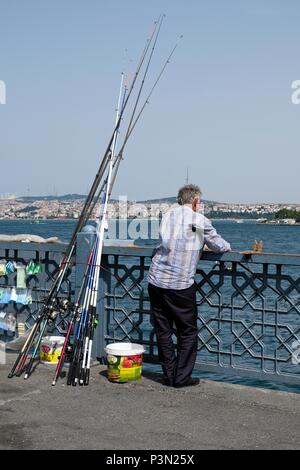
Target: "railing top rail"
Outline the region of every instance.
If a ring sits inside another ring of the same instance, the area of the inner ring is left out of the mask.
[[[204,251],[202,255],[201,259],[205,261],[214,261],[251,263],[258,264],[270,264],[281,265],[300,266],[300,254],[274,253],[250,254],[248,255],[235,251],[224,253],[215,253]],[[103,254],[110,255],[132,256],[145,257],[152,257],[154,250],[154,246],[136,245],[131,241],[127,243],[123,239],[118,245],[117,241],[112,243],[112,245],[109,240],[104,243]],[[65,251],[67,244],[65,243],[54,243],[14,242],[0,241],[0,249],[3,250],[7,249],[12,250],[37,251],[49,251],[61,253]]]
[[[60,252],[64,252],[68,244],[62,243],[44,243],[12,241],[13,242],[4,241],[0,241],[0,249],[3,250],[7,249],[12,250],[35,251],[43,251]]]
[[[283,265],[300,266],[300,255],[295,254],[275,253],[250,254],[248,255],[235,251],[224,253],[215,253],[205,251],[202,255],[201,259],[207,261],[241,262],[245,263],[246,262],[257,264],[268,264]],[[128,245],[123,244],[119,246],[116,244],[109,245],[108,242],[104,245],[103,254],[109,255],[136,256],[151,257],[153,254],[154,248],[151,246],[134,245],[128,241]]]

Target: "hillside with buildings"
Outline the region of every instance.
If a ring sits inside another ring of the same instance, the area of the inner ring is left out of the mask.
[[[77,219],[81,212],[86,196],[77,194],[69,194],[61,196],[45,196],[17,197],[13,195],[5,195],[0,198],[0,219],[28,219],[32,220],[47,219]],[[233,218],[237,219],[241,218],[258,219],[264,218],[268,221],[269,220],[275,219],[276,214],[284,209],[288,211],[300,211],[300,204],[278,204],[266,203],[252,204],[230,203],[223,203],[203,200],[203,211],[209,218]],[[113,218],[158,217],[160,213],[165,212],[172,204],[176,203],[176,197],[163,198],[141,201],[130,201],[125,197],[121,197],[117,200],[114,199],[110,201],[108,209],[108,217]],[[95,217],[100,205],[96,204],[93,215]]]

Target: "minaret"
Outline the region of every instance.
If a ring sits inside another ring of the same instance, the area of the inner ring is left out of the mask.
[[[186,185],[190,184],[189,183],[189,169],[187,166],[186,180]]]

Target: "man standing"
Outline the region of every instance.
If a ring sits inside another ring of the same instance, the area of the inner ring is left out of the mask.
[[[215,252],[225,252],[230,250],[230,244],[223,239],[216,231],[209,220],[199,212],[201,192],[198,186],[190,184],[180,188],[177,199],[178,206],[171,208],[162,218],[160,229],[160,242],[153,257],[149,272],[149,283],[148,287],[153,321],[157,339],[159,358],[163,370],[165,385],[180,387],[199,384],[199,380],[191,378],[197,355],[197,319],[196,290],[194,279],[198,262],[204,246]],[[175,347],[172,340],[173,328],[174,323],[177,330],[177,357],[175,353]]]

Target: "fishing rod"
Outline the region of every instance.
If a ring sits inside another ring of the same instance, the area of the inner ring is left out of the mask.
[[[84,281],[81,286],[78,296],[78,299],[74,306],[74,311],[71,320],[70,320],[67,332],[58,363],[56,369],[54,378],[52,383],[53,387],[56,384],[57,380],[60,375],[63,365],[65,357],[65,352],[66,352],[69,341],[74,324],[77,320],[78,316],[81,312],[80,307],[80,300],[85,284],[85,280],[86,280],[89,268],[92,261],[92,253],[91,251],[88,261],[84,275]]]
[[[74,311],[71,319],[62,349],[62,350],[56,370],[52,385],[55,385],[58,378],[61,372],[65,358],[65,354],[67,349],[74,323],[78,322],[81,318],[82,311],[83,309],[80,304],[81,298],[89,279],[89,271],[92,265],[93,266],[95,262],[94,248],[90,253],[83,278],[83,282],[82,282],[78,296],[78,299],[74,307]],[[71,351],[75,349],[70,347]]]
[[[138,105],[145,81],[150,65],[155,49],[160,32],[165,15],[162,15],[162,16],[156,35],[151,51],[144,74],[142,81],[135,103],[131,117],[125,137],[124,142],[124,143],[128,141],[129,136],[128,138],[129,131],[131,127],[136,111]],[[125,145],[123,143],[122,149]]]
[[[98,188],[102,178],[106,170],[109,159],[112,152],[111,149],[113,143],[115,139],[115,136],[119,129],[121,122],[123,116],[135,86],[137,80],[146,57],[150,46],[154,37],[156,31],[159,25],[161,20],[161,15],[158,20],[154,22],[154,27],[150,37],[148,37],[139,62],[138,66],[124,102],[113,132],[105,153],[91,188],[89,194],[86,199],[85,204],[82,210],[81,214],[82,220],[79,220],[71,240],[70,245],[76,244],[76,240],[77,234],[83,227],[87,221],[88,210],[95,197]]]
[[[39,349],[40,344],[45,333],[48,323],[49,319],[49,315],[47,315],[47,310],[45,311],[46,315],[41,315],[41,323],[40,321],[41,327],[40,331],[38,334],[38,338],[35,345],[35,348],[26,368],[26,370],[24,378],[25,380],[29,377],[34,361]],[[17,373],[18,376],[21,375],[24,366],[29,352],[29,348],[28,347],[28,352],[24,356],[21,362],[20,367]],[[61,277],[61,281],[59,285],[59,287],[56,292],[58,293],[61,284],[63,279],[63,277]],[[68,264],[67,262],[65,266],[64,272],[67,272],[66,271]],[[75,250],[76,243],[75,245],[74,243],[73,249]],[[54,299],[54,303],[55,301],[57,299]],[[53,320],[55,319],[54,317]]]
[[[89,335],[89,328],[91,320],[91,316],[92,300],[96,276],[98,272],[96,267],[98,259],[98,255],[102,241],[100,235],[102,226],[104,231],[104,220],[100,215],[95,245],[94,255],[93,259],[94,263],[92,265],[88,283],[86,289],[86,293],[83,306],[82,323],[78,329],[76,340],[77,340],[72,367],[74,372],[69,375],[67,384],[76,386],[82,374],[82,369],[86,359],[87,347],[87,338]],[[106,193],[103,193],[103,200],[102,211],[103,213],[106,199]]]
[[[100,245],[98,248],[96,267],[94,275],[94,283],[90,291],[91,299],[90,312],[87,313],[84,308],[83,321],[86,325],[86,334],[83,355],[80,372],[76,372],[76,368],[80,367],[80,363],[79,359],[80,353],[80,349],[83,345],[82,341],[79,337],[80,331],[78,332],[77,341],[77,347],[74,361],[73,372],[69,372],[68,380],[68,384],[76,385],[78,382],[78,374],[80,377],[79,383],[87,385],[89,381],[90,364],[94,329],[94,324],[96,317],[96,305],[100,270],[99,268],[101,260],[104,230],[102,227],[102,231],[100,234]],[[162,16],[155,38],[142,81],[137,96],[128,127],[126,137],[126,144],[128,141],[128,131],[129,131],[134,118],[148,71],[156,45],[164,17]],[[114,163],[112,158],[108,176],[108,180],[106,186],[106,199],[104,205],[103,216],[103,225],[105,220],[108,198],[111,193],[112,189],[110,181],[111,181]],[[122,148],[124,151],[125,145],[123,144]]]
[[[146,66],[141,84],[139,89],[130,119],[125,138],[122,147],[122,155],[126,145],[128,141],[131,134],[131,132],[129,136],[129,131],[131,127],[136,111],[141,95],[144,85],[145,81],[152,59],[156,45],[165,16],[163,13],[160,17],[157,23],[157,30],[149,58]],[[89,216],[93,211],[96,203],[97,197],[90,211]],[[103,185],[99,192],[100,195],[102,191],[104,186],[104,185]],[[153,32],[153,36],[156,30],[156,28]],[[113,184],[115,180],[113,177]],[[110,198],[111,191],[109,196]]]
[[[24,379],[28,378],[33,365],[34,359],[37,354],[39,346],[47,326],[47,320],[45,320],[40,332],[39,337],[36,343],[35,349],[28,364]],[[120,113],[119,113],[117,122],[116,123],[114,133],[112,137],[112,141],[110,143],[110,150],[107,159],[108,162],[111,158],[111,154],[114,150],[114,143],[118,134],[121,121],[119,118],[120,117]],[[125,108],[126,102],[125,102],[122,109],[123,113]],[[85,220],[84,224],[88,220],[87,215],[85,216]],[[105,171],[106,163],[103,168],[103,172]],[[74,243],[74,250],[75,248],[75,241]],[[92,202],[92,197],[91,199],[91,204]]]
[[[81,319],[77,331],[73,363],[68,375],[68,384],[76,385],[78,381],[78,373],[77,368],[79,367],[80,357],[80,353],[82,346],[82,342],[80,338],[81,331],[85,328],[81,325],[86,325],[86,335],[80,375],[80,384],[87,384],[89,380],[89,374],[94,326],[94,322],[96,315],[96,302],[98,289],[99,271],[99,267],[97,267],[94,274],[95,283],[89,293],[93,298],[91,306],[91,311],[90,315],[86,310],[86,306],[84,306],[81,315]],[[142,83],[140,87],[137,99],[131,116],[130,123],[132,123],[137,106],[152,57],[162,23],[163,17],[159,23],[158,31],[156,35],[154,45],[151,52],[144,75]],[[103,191],[105,183],[107,185],[106,194],[111,193],[110,182],[113,165],[113,158],[111,158],[111,163],[108,178],[108,182],[105,181],[99,193]],[[101,246],[100,251],[98,248],[98,260],[95,266],[100,266],[104,228],[102,231],[100,245]],[[104,205],[103,223],[102,227],[104,227],[108,198],[106,197],[105,207]],[[123,101],[121,109],[123,108],[127,90],[125,86]],[[52,384],[55,385],[59,371],[58,370]],[[91,207],[90,214],[94,208],[95,204]],[[120,109],[120,103],[117,108]],[[85,303],[88,303],[87,299]]]
[[[67,382],[68,385],[75,385],[78,383],[78,379],[82,374],[83,363],[85,365],[88,352],[88,342],[91,335],[90,330],[91,319],[92,315],[89,310],[94,303],[93,299],[93,295],[97,281],[99,278],[99,270],[96,266],[101,258],[107,207],[108,200],[107,196],[112,172],[112,163],[115,152],[117,142],[118,134],[116,134],[112,149],[112,155],[109,168],[108,175],[105,182],[106,184],[106,189],[103,193],[101,209],[97,226],[95,242],[92,250],[93,254],[93,262],[90,268],[90,272],[85,294],[85,298],[83,304],[80,322],[77,329],[74,350],[74,355],[72,363],[70,366]],[[124,74],[122,75],[119,95],[116,120],[118,121],[120,112],[124,102],[124,96],[122,105],[121,107],[121,102]],[[126,96],[126,88],[123,95]],[[81,384],[84,383],[82,379]],[[83,342],[85,336],[85,342]]]
[[[106,162],[100,167],[102,172],[98,171],[99,175],[98,180],[101,172],[101,180],[107,167],[110,155],[111,155],[111,146],[115,138],[115,132],[119,131],[120,124],[132,93],[137,80],[148,52],[151,44],[155,35],[157,29],[160,25],[162,21],[164,15],[160,15],[157,21],[154,22],[154,26],[152,31],[150,35],[147,39],[146,44],[143,51],[135,73],[133,79],[129,88],[126,87],[127,93],[123,96],[125,96],[124,100],[118,120],[116,123],[115,128],[106,152],[102,162]],[[86,217],[82,226],[87,222],[88,218],[87,216],[91,216],[86,203],[81,213],[85,213]],[[99,184],[95,185],[97,174],[96,176],[93,185],[97,186],[90,201],[91,202],[95,199],[95,195]],[[92,192],[92,188],[90,192]]]
[[[121,160],[123,160],[123,155],[125,147],[142,114],[150,99],[167,66],[170,62],[170,60],[183,37],[183,35],[181,35],[172,50],[164,64],[159,74],[141,108],[136,118],[133,123],[133,119],[137,108],[138,101],[140,97],[142,89],[145,79],[145,74],[142,83],[134,108],[126,133],[125,138],[122,145],[117,157],[114,162],[113,169],[114,167],[114,173],[112,179],[112,183],[111,188],[113,187],[118,171]],[[91,208],[89,216],[91,216],[95,206],[96,200]],[[165,16],[163,15],[156,38],[156,42],[161,26],[162,22]],[[100,195],[103,190],[104,183],[99,192]],[[152,48],[151,54],[153,55],[155,44]],[[146,70],[147,72],[150,64],[148,60],[148,62]],[[111,190],[109,196],[111,196]]]
[[[100,197],[104,189],[106,182],[107,181],[104,181],[98,192],[97,196],[94,199],[94,201],[89,210],[89,212],[87,216],[87,220],[89,220],[92,216],[92,214],[98,201],[100,200]],[[128,91],[127,85],[124,86],[124,91],[122,104],[121,109],[123,108],[124,104]],[[120,130],[117,135],[117,137],[119,136],[120,132]],[[116,142],[117,144],[117,140],[116,138]],[[123,75],[124,77],[124,74]]]
[[[105,208],[107,189],[106,190],[102,197],[103,199],[101,207],[101,214],[97,226],[96,238],[95,239],[92,250],[92,261],[89,272],[88,279],[84,295],[81,312],[80,321],[77,326],[74,343],[73,352],[73,359],[70,365],[67,384],[76,386],[80,377],[82,366],[82,361],[85,360],[83,351],[86,349],[84,343],[84,338],[86,338],[90,321],[90,312],[92,296],[94,291],[95,276],[96,268],[99,257],[99,247],[102,247],[103,239],[100,238],[101,228],[104,234],[104,222],[103,215]]]
[[[80,374],[80,378],[79,383],[87,385],[89,383],[90,363],[92,348],[94,328],[94,324],[96,317],[96,301],[97,297],[98,285],[94,286],[94,302],[91,308],[91,311],[88,322],[88,332],[86,338],[84,349],[82,365]],[[137,100],[127,131],[122,150],[124,150],[125,145],[133,131],[134,128],[143,111],[160,79],[165,69],[176,49],[178,45],[178,41],[165,63],[146,100],[140,111],[138,116],[132,126],[133,119],[137,106]],[[96,271],[99,271],[99,268],[101,260],[101,254],[99,249],[100,257],[97,261],[96,266]],[[99,273],[95,274],[96,284],[99,280]],[[141,94],[142,93],[138,93],[138,100]],[[112,184],[110,188],[110,194],[112,190]],[[72,382],[75,386],[76,383]]]
[[[122,118],[138,77],[159,23],[159,21],[154,23],[154,28],[150,38],[147,39],[139,64],[132,82],[126,99],[118,120],[99,168],[87,198],[79,219],[68,246],[65,256],[60,265],[58,274],[53,282],[52,286],[36,320],[36,323],[27,339],[16,360],[8,376],[10,378],[13,376],[18,366],[17,376],[21,375],[27,359],[30,350],[35,340],[36,335],[44,318],[49,316],[52,312],[54,315],[55,307],[53,300],[54,296],[58,294],[69,265],[75,252],[77,234],[81,231],[87,220],[86,216],[89,208],[92,203],[108,163],[111,153],[111,148],[115,135],[119,128]],[[26,377],[28,377],[34,361],[33,356],[27,368]],[[38,340],[37,348],[47,325],[45,321]],[[34,357],[37,349],[36,347]]]
[[[92,281],[92,272],[94,268],[96,257],[96,252],[98,240],[96,238],[92,252],[92,262],[89,269],[86,288],[84,294],[84,300],[81,309],[79,321],[77,324],[77,328],[75,334],[75,338],[73,344],[73,355],[72,360],[69,367],[69,371],[67,379],[67,385],[77,385],[78,368],[80,363],[82,347],[82,340],[83,342],[81,331],[85,328],[85,324],[87,316],[87,299],[89,292],[89,287]]]
[[[66,349],[70,337],[74,322],[75,322],[78,316],[79,310],[79,305],[80,301],[86,282],[91,263],[92,263],[94,252],[93,254],[93,248],[90,253],[83,279],[78,296],[78,299],[75,305],[74,310],[65,339],[62,349],[62,352],[57,366],[52,384],[54,386],[61,372],[62,367]],[[121,75],[121,81],[118,102],[117,108],[116,123],[117,123],[119,117],[120,111],[120,103],[123,85],[124,77],[124,72]],[[115,152],[115,150],[118,134],[116,134],[116,137],[113,143],[113,155]],[[124,101],[126,94],[127,90],[125,89],[123,98],[122,107],[123,109]]]
[[[84,319],[86,323],[86,335],[81,368],[78,364],[78,350],[84,344],[78,339],[78,345],[77,354],[75,360],[75,366],[80,368],[80,372],[76,374],[80,377],[79,383],[87,385],[89,381],[90,365],[95,321],[96,317],[96,308],[99,278],[100,269],[99,268],[101,260],[103,240],[104,230],[102,225],[100,229],[100,236],[95,273],[94,278],[94,282],[91,291],[91,300],[90,311],[88,317],[85,314]],[[160,22],[144,74],[132,113],[125,139],[128,141],[128,132],[133,121],[140,98],[144,84],[149,68],[161,28],[164,17],[163,15]],[[111,181],[113,166],[113,164],[110,165],[106,190],[106,194],[103,212],[103,224],[105,221],[107,202],[112,190]],[[78,381],[78,377],[74,377],[74,372],[69,374],[68,380],[68,384],[76,385]],[[123,143],[123,151],[125,147]],[[111,163],[114,161],[112,157]]]
[[[98,243],[96,261],[94,276],[90,294],[89,317],[87,322],[87,326],[85,334],[85,338],[83,358],[79,375],[80,379],[80,385],[88,385],[89,381],[90,365],[94,331],[97,311],[96,312],[98,290],[100,274],[100,266],[102,254],[104,234],[104,229],[106,222],[108,199],[112,175],[113,159],[110,165],[108,176],[102,215],[101,216],[101,222],[98,237]]]
[[[117,110],[117,114],[115,126],[117,124],[120,113],[120,104],[122,91],[123,85],[124,75],[122,72],[121,76],[121,80],[119,96],[118,101]],[[114,139],[112,145],[112,152],[114,155],[115,151],[115,147],[119,131],[119,130],[115,132]],[[79,307],[76,307],[74,313],[75,317],[77,316],[78,308]],[[65,346],[64,351],[65,351],[68,338],[67,338],[64,345]],[[59,368],[61,365],[62,364],[59,364]],[[123,103],[124,105],[124,101],[123,99]],[[55,379],[53,382],[55,383]]]
[[[116,158],[116,149],[118,136],[117,134],[114,143],[112,156],[109,167],[107,179],[107,185],[106,187],[102,213],[99,220],[99,232],[97,233],[98,241],[96,261],[95,269],[91,293],[90,294],[90,308],[85,335],[84,352],[79,374],[80,379],[79,381],[80,385],[88,385],[89,380],[91,357],[97,310],[96,311],[99,280],[100,276],[100,266],[103,246],[105,225],[106,225],[107,210],[112,174],[114,158]],[[120,111],[120,106],[122,109],[123,102],[121,106],[121,97],[123,82],[122,80],[121,84],[117,112],[117,121],[118,119],[118,115]],[[126,87],[124,93],[124,98],[126,95]]]

